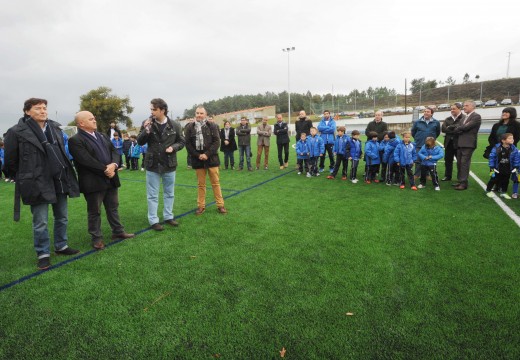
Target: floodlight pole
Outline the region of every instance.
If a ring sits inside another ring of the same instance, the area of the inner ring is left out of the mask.
[[[290,116],[291,110],[290,91],[290,52],[295,50],[295,47],[289,47],[282,49],[283,52],[287,52],[288,58],[288,127],[290,124],[291,114]]]

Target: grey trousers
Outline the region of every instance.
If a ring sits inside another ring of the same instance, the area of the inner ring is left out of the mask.
[[[457,161],[457,178],[459,183],[464,186],[468,187],[468,179],[470,170],[471,160],[472,155],[475,149],[473,148],[463,148],[465,147],[457,149],[456,157]]]
[[[107,218],[113,234],[119,234],[124,232],[124,228],[120,221],[118,211],[118,188],[113,188],[107,190],[85,194],[84,195],[87,202],[88,222],[88,231],[92,238],[92,242],[95,243],[102,240],[103,236],[101,229],[101,204],[104,205]]]

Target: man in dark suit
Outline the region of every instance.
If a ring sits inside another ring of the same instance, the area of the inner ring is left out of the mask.
[[[76,114],[75,122],[79,129],[77,134],[69,139],[69,150],[74,159],[74,162],[78,172],[80,192],[84,194],[87,203],[88,219],[88,231],[92,238],[92,245],[94,249],[101,250],[105,248],[101,227],[101,205],[103,202],[112,233],[112,239],[125,239],[134,237],[136,235],[126,233],[120,221],[118,211],[118,189],[120,182],[118,177],[117,166],[120,156],[110,141],[105,135],[98,132],[96,120],[92,113],[84,110]]]
[[[288,131],[289,131],[287,123],[283,123],[283,119],[281,114],[276,114],[277,122],[274,126],[274,129],[273,133],[275,134],[277,140],[276,140],[278,151],[278,158],[280,166],[280,170],[288,167],[289,150],[289,145],[290,141]],[[284,158],[282,158],[282,150],[284,153]]]
[[[460,125],[456,127],[455,132],[458,136],[457,145],[457,152],[456,156],[457,160],[457,171],[458,183],[455,187],[456,190],[466,190],[468,186],[468,180],[472,155],[477,146],[477,141],[478,133],[482,120],[480,115],[474,112],[476,105],[474,101],[469,100],[464,102],[463,108],[466,115],[465,119],[461,120]]]
[[[445,135],[444,145],[445,153],[445,177],[440,181],[451,181],[452,177],[453,167],[453,160],[456,155],[457,143],[457,136],[455,130],[459,125],[466,117],[462,111],[462,104],[458,103],[451,104],[451,115],[447,117],[444,121],[442,125],[442,131]]]

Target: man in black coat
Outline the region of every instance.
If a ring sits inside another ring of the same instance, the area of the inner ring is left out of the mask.
[[[444,145],[445,153],[444,160],[445,158],[445,176],[440,181],[449,181],[452,179],[454,156],[455,158],[457,147],[457,135],[454,130],[461,122],[466,117],[462,111],[462,105],[459,103],[454,103],[451,107],[451,115],[447,117],[444,121],[442,125],[442,131],[445,135]]]
[[[218,153],[220,142],[219,128],[216,124],[206,120],[207,114],[205,108],[201,107],[197,107],[195,114],[195,122],[188,124],[185,131],[187,152],[192,161],[192,166],[196,171],[198,182],[198,197],[197,202],[198,208],[195,213],[197,215],[202,215],[205,211],[206,179],[206,173],[208,173],[212,187],[218,212],[222,214],[228,213],[224,206],[224,201],[221,190],[219,180],[219,167],[220,163]]]
[[[280,170],[288,167],[289,147],[290,140],[288,133],[288,127],[287,123],[284,123],[281,114],[277,114],[277,122],[274,126],[274,130],[273,131],[276,137],[276,141],[278,150],[278,158],[280,166]],[[284,158],[282,158],[282,150],[284,153]]]
[[[146,168],[146,186],[148,209],[148,221],[152,228],[157,231],[161,231],[165,229],[159,222],[159,218],[157,213],[159,193],[161,182],[163,186],[163,215],[164,223],[175,227],[179,225],[174,218],[173,208],[174,202],[174,190],[177,162],[177,152],[184,148],[185,142],[181,127],[178,121],[173,121],[167,116],[168,112],[168,105],[162,98],[156,98],[151,100],[150,105],[151,117],[144,121],[139,135],[137,139],[138,144],[142,146],[147,144],[148,148],[142,166]]]
[[[104,204],[106,215],[112,231],[112,239],[125,239],[134,237],[136,235],[127,233],[120,221],[118,211],[118,188],[120,184],[117,169],[120,157],[110,140],[103,134],[96,131],[97,125],[95,117],[88,111],[77,112],[75,119],[78,129],[78,133],[69,139],[69,150],[74,159],[74,162],[78,172],[80,192],[84,194],[87,203],[88,221],[88,231],[91,236],[93,249],[100,250],[105,248],[101,226],[101,204]]]
[[[16,178],[15,197],[15,221],[19,221],[20,211],[20,197],[25,205],[30,205],[33,218],[33,227],[34,245],[38,260],[38,269],[44,270],[50,267],[50,239],[48,229],[48,204],[52,205],[54,220],[54,246],[56,255],[74,255],[80,251],[68,247],[67,227],[68,221],[67,197],[79,197],[78,184],[74,170],[66,154],[62,131],[57,123],[47,118],[47,100],[37,98],[30,98],[24,102],[24,116],[19,120],[18,124],[9,129],[4,139],[5,151],[5,165],[9,172],[11,178]]]

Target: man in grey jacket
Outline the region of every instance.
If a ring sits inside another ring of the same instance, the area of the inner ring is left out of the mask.
[[[477,139],[482,120],[480,115],[474,111],[476,107],[476,105],[474,101],[469,100],[464,102],[463,108],[466,116],[455,129],[455,133],[458,135],[457,146],[457,173],[458,183],[455,187],[455,190],[466,190],[468,186],[468,180],[470,169],[472,155],[477,146]]]

